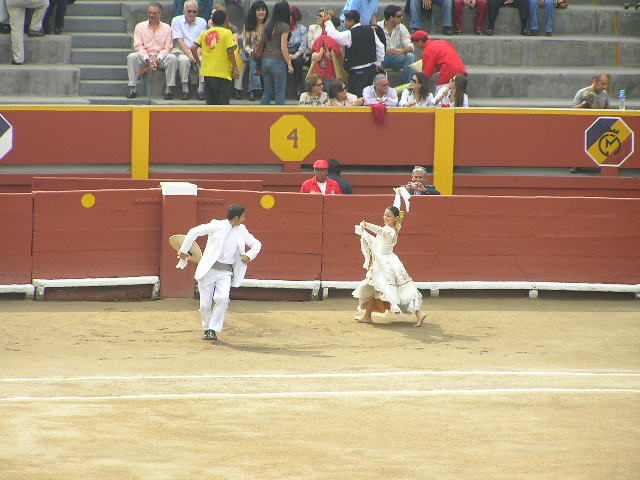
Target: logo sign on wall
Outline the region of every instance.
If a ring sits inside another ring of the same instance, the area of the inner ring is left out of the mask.
[[[590,158],[599,166],[613,166],[618,167],[622,165],[626,159],[632,155],[634,151],[634,133],[622,119],[618,117],[600,117],[589,127],[585,131],[585,151]]]
[[[0,160],[12,149],[13,143],[13,129],[10,123],[0,114]]]

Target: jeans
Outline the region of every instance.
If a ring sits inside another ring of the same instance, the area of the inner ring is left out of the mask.
[[[415,62],[415,55],[411,52],[409,52],[404,55],[400,56],[390,56],[385,54],[384,59],[382,63],[382,67],[385,68],[389,67],[398,70],[402,70],[403,75],[403,79],[402,83],[409,83],[414,72],[409,66],[411,64]]]
[[[545,27],[544,29],[546,33],[551,33],[553,29],[554,5],[553,0],[544,0],[545,20]],[[538,13],[537,15],[538,0],[529,0],[530,24],[530,30],[538,30]]]
[[[287,67],[287,63],[282,59],[275,59],[264,56],[262,62],[262,70],[265,87],[261,102],[262,105],[269,105],[273,98],[276,105],[285,105],[285,99],[286,83],[288,74]]]
[[[423,29],[421,19],[421,10],[422,0],[410,0],[410,10],[411,16],[410,29]],[[452,27],[452,0],[433,0],[433,3],[440,6],[442,10],[442,27]]]
[[[174,0],[174,16],[178,16],[183,14],[184,1],[180,0]]]
[[[256,62],[249,58],[243,51],[240,55],[245,62],[245,68],[249,67],[248,78],[248,92],[262,90],[262,85],[260,80],[260,76],[255,74],[256,68]]]

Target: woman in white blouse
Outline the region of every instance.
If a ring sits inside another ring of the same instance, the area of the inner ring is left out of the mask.
[[[429,80],[424,73],[420,72],[412,74],[411,82],[408,88],[403,91],[401,97],[399,104],[400,107],[430,107],[435,106],[434,98],[429,87]]]
[[[456,74],[445,88],[441,89],[435,99],[436,106],[441,107],[469,107],[468,98],[466,93],[467,81],[467,76],[462,74]]]
[[[299,106],[329,106],[329,98],[327,93],[322,90],[324,85],[321,77],[316,74],[307,75],[306,84],[307,91],[300,95]]]
[[[362,106],[364,102],[363,98],[357,98],[355,95],[348,92],[346,83],[340,79],[335,79],[331,81],[329,89],[330,106]]]

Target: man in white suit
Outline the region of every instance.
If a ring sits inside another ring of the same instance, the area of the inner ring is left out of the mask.
[[[224,318],[228,307],[230,286],[239,287],[245,275],[248,263],[256,257],[261,248],[261,242],[251,235],[244,224],[245,218],[245,207],[240,205],[231,205],[228,210],[227,220],[213,220],[207,224],[199,225],[189,230],[178,253],[181,260],[188,260],[188,252],[196,238],[203,235],[208,235],[207,245],[195,273],[200,296],[200,311],[204,333],[202,339],[207,340],[217,340],[216,332],[220,332],[223,328]],[[216,306],[212,307],[212,299]],[[246,246],[250,248],[247,252]]]

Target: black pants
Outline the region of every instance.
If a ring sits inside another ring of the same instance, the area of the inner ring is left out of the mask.
[[[373,84],[373,80],[377,72],[375,65],[373,65],[360,69],[352,69],[349,71],[348,92],[354,94],[358,98],[362,97],[362,93],[364,88]]]
[[[49,6],[46,11],[43,23],[44,28],[46,33],[50,33],[55,30],[64,28],[64,20],[66,13],[67,4],[67,0],[50,0]],[[54,22],[53,29],[51,23],[51,18],[55,8]]]
[[[504,0],[488,0],[488,29],[494,30],[495,22],[498,16],[500,7],[505,6]],[[521,22],[521,31],[527,28],[529,13],[529,4],[527,0],[514,0],[513,4],[507,4],[519,9],[519,14]]]
[[[204,76],[204,90],[207,105],[229,105],[232,81],[218,77]]]

